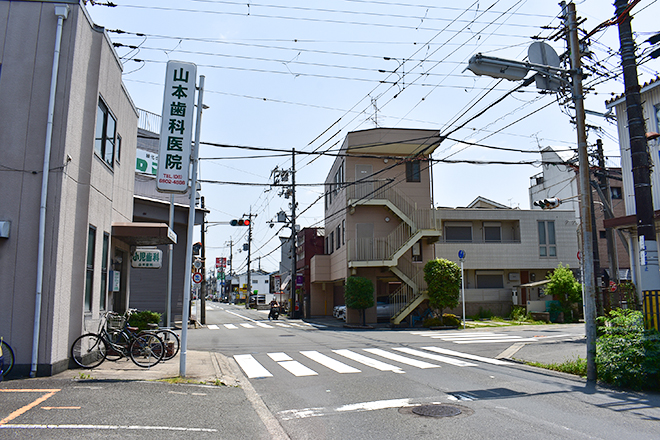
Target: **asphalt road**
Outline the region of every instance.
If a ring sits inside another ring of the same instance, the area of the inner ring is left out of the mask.
[[[582,379],[538,369],[500,359],[509,358],[556,362],[584,354],[584,327],[580,325],[494,328],[475,331],[438,331],[403,329],[349,330],[331,321],[314,325],[296,321],[268,322],[266,312],[249,310],[229,305],[212,303],[206,316],[210,327],[191,334],[191,346],[201,350],[218,351],[236,361],[260,397],[292,439],[330,439],[449,438],[490,439],[497,437],[566,439],[585,438],[617,439],[622,438],[657,438],[657,422],[660,418],[659,396],[589,388]],[[427,404],[430,412],[460,411],[459,415],[431,417],[414,413],[412,407]]]
[[[487,439],[507,437],[519,439],[656,439],[660,410],[660,395],[624,392],[601,387],[589,387],[580,378],[525,366],[507,358],[558,361],[584,352],[582,325],[493,328],[471,331],[436,331],[409,329],[350,330],[334,320],[268,322],[266,313],[224,304],[210,303],[205,328],[189,330],[189,349],[217,352],[224,357],[240,377],[239,386],[216,386],[116,380],[73,380],[68,376],[7,381],[0,383],[0,438],[40,438],[233,439]]]

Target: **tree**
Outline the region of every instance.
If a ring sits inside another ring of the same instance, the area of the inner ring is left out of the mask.
[[[556,296],[561,303],[561,307],[566,319],[574,320],[573,315],[572,304],[581,301],[582,297],[582,286],[575,278],[573,273],[570,269],[568,265],[564,266],[561,262],[559,265],[546,279],[550,280],[545,290],[545,295]]]
[[[454,262],[444,259],[429,260],[424,267],[424,279],[428,285],[429,305],[434,309],[439,309],[442,321],[442,311],[446,308],[454,308],[459,304],[461,277],[461,271],[459,266]]]
[[[348,308],[360,310],[362,311],[362,325],[365,325],[365,309],[374,306],[374,300],[373,295],[374,289],[372,281],[367,278],[355,276],[351,276],[346,280],[344,297],[346,306]]]

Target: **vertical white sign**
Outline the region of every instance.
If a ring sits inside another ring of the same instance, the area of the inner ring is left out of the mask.
[[[167,62],[158,161],[157,187],[158,191],[172,193],[186,193],[188,186],[188,182],[193,125],[194,103],[196,80],[196,65],[191,63],[175,61]]]

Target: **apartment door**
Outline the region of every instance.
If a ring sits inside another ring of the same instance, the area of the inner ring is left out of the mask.
[[[356,260],[361,261],[368,261],[373,260],[375,256],[374,245],[374,227],[373,223],[358,223],[356,226]]]
[[[373,184],[372,179],[373,169],[371,164],[356,164],[356,197],[359,198],[368,197],[373,194]]]

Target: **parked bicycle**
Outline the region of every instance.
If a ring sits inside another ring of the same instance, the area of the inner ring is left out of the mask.
[[[173,331],[167,328],[157,328],[152,330],[156,335],[162,339],[165,347],[165,350],[162,361],[166,361],[171,359],[175,357],[178,353],[180,348],[180,339],[178,335]]]
[[[128,325],[128,319],[134,310],[130,310],[123,316],[113,312],[106,312],[100,321],[98,332],[85,334],[77,338],[71,346],[71,357],[78,366],[89,369],[97,367],[107,359],[113,361],[119,360],[123,357],[129,357],[138,366],[145,368],[153,367],[163,359],[165,352],[165,345],[162,339],[153,332],[149,331],[141,331],[137,328]]]
[[[0,337],[0,366],[1,378],[7,376],[12,369],[14,365],[14,354],[12,349],[9,344],[6,343],[3,338]]]

